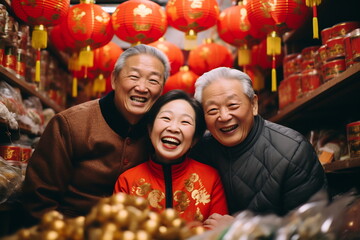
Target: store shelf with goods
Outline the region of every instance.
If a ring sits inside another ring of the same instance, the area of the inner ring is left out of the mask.
[[[338,76],[324,83],[314,90],[299,98],[294,102],[279,110],[276,115],[269,118],[270,121],[276,122],[293,128],[303,133],[306,133],[311,130],[321,128],[343,126],[344,130],[347,123],[359,120],[360,118],[360,113],[358,110],[360,103],[359,90],[360,92],[360,63],[357,63],[343,72]]]
[[[0,79],[4,80],[11,85],[15,87],[17,87],[21,90],[22,94],[38,97],[44,106],[52,108],[55,112],[59,112],[63,110],[65,108],[57,104],[51,99],[44,94],[40,92],[34,87],[25,81],[17,77],[13,73],[9,71],[5,68],[0,66]]]
[[[329,163],[323,165],[325,172],[338,172],[340,173],[342,171],[354,171],[357,167],[359,172],[360,168],[360,157],[355,157],[357,158],[350,158],[342,160],[336,161]]]

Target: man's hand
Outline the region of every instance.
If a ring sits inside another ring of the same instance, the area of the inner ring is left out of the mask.
[[[203,223],[203,225],[205,228],[210,230],[220,226],[229,225],[233,222],[234,218],[233,216],[227,215],[221,215],[217,213],[213,213],[215,214],[210,215],[208,219],[206,219]]]

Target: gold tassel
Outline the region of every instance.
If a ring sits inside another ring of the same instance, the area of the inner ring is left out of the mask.
[[[187,32],[185,36],[184,49],[187,50],[191,50],[195,48],[196,48],[197,44],[197,35],[195,31],[191,29],[188,33]]]
[[[319,39],[318,26],[318,21],[317,17],[313,17],[313,38],[315,39]]]
[[[239,48],[238,51],[238,65],[241,66],[249,65],[251,61],[251,51],[252,50],[248,49],[247,45],[243,45],[245,46]]]
[[[72,86],[72,97],[77,97],[78,93],[78,89],[77,78],[75,77],[73,77]]]
[[[98,87],[98,91],[101,93],[105,92],[106,88],[106,81],[103,75],[104,74],[100,74],[99,78],[98,82],[99,80]]]
[[[40,59],[41,61],[41,56],[40,56],[41,54],[40,49],[37,49],[36,52],[36,57],[35,72],[35,82],[40,83],[40,70],[41,64]]]
[[[314,8],[313,9],[313,38],[315,39],[319,39],[318,21],[317,14],[317,7],[321,2],[323,0],[305,0],[306,6]]]
[[[46,48],[47,46],[47,33],[44,25],[39,25],[35,26],[33,31],[32,32],[32,47],[36,49]]]
[[[87,47],[81,50],[79,56],[79,62],[80,66],[91,67],[93,67],[93,64],[94,54],[90,47],[91,46],[87,46]]]
[[[272,92],[276,92],[277,90],[277,84],[276,73],[276,69],[274,68],[272,68],[271,74],[272,78],[272,82],[271,87]]]

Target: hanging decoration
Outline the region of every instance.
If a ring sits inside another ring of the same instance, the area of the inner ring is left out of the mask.
[[[218,23],[217,24],[218,34],[221,39],[226,42],[238,48],[238,65],[244,67],[250,64],[251,60],[251,46],[255,44],[258,40],[266,37],[265,33],[261,32],[250,24],[247,14],[247,10],[244,3],[239,0],[238,5],[232,6],[223,10],[220,14]]]
[[[170,26],[185,33],[185,39],[184,50],[190,50],[196,48],[197,37],[197,33],[205,30],[216,25],[219,15],[219,8],[217,0],[191,0],[193,1],[185,0],[169,0],[166,6],[166,13],[168,18],[168,22]]]
[[[111,21],[111,16],[98,5],[94,3],[94,0],[80,0],[80,3],[71,7],[65,21],[61,24],[61,28],[64,33],[64,41],[74,43],[74,47],[79,53],[79,65],[87,68],[93,66],[93,50],[103,46],[110,42],[113,37],[114,33]]]
[[[47,27],[58,25],[65,18],[70,6],[70,0],[46,0],[48,1],[40,0],[11,0],[11,6],[13,10],[17,17],[33,28],[32,32],[31,43],[32,47],[36,50],[35,80],[35,81],[40,83],[40,55],[41,57],[40,51],[47,47]]]
[[[110,77],[115,65],[117,60],[123,51],[120,46],[115,43],[111,41],[106,45],[102,47],[95,50],[94,53],[94,66],[87,70],[95,77],[93,85],[93,91],[95,95],[101,95],[106,89],[106,79]]]
[[[322,0],[306,0],[306,6],[311,7],[313,12],[313,17],[312,21],[313,27],[313,38],[315,39],[319,39],[318,21],[317,14],[317,6],[321,4]]]
[[[233,57],[230,52],[225,46],[215,43],[214,43],[212,39],[205,39],[205,42],[194,49],[190,51],[188,58],[188,65],[191,70],[198,75],[202,75],[202,74],[215,68],[223,66],[224,67],[233,67]]]
[[[157,40],[164,35],[167,29],[167,21],[166,14],[162,7],[158,4],[152,1],[146,0],[129,0],[118,5],[118,6],[112,15],[112,21],[115,34],[118,37],[122,40],[130,43],[134,45],[142,43],[147,44],[153,42]]]
[[[148,44],[151,46],[155,47],[159,49],[166,54],[169,60],[171,68],[171,76],[179,71],[180,67],[184,65],[184,55],[181,49],[174,44],[170,42],[165,40],[164,38],[160,38],[158,41]]]
[[[194,85],[196,81],[199,76],[192,71],[191,70],[190,71],[188,66],[182,66],[178,72],[173,75],[172,74],[166,82],[164,86],[163,94],[171,90],[178,89],[179,89],[183,90],[191,95],[193,95],[195,91],[195,87]]]
[[[271,73],[272,79],[271,88],[272,92],[277,90],[276,70],[275,63],[276,55],[281,54],[281,40],[280,36],[284,33],[291,30],[299,28],[305,21],[308,13],[308,9],[304,0],[249,0],[246,6],[248,14],[248,18],[251,24],[260,31],[267,33],[267,55],[272,56],[272,69]]]

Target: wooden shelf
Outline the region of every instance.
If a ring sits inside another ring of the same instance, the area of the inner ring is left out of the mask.
[[[11,85],[19,88],[22,92],[27,94],[30,95],[38,97],[43,104],[44,106],[52,108],[55,112],[59,112],[65,109],[54,102],[54,101],[41,93],[35,89],[29,84],[26,82],[16,77],[13,73],[9,71],[5,68],[4,67],[0,67],[0,79],[4,80],[7,82]]]
[[[329,173],[333,172],[344,171],[351,169],[360,167],[360,157],[356,157],[358,158],[351,158],[343,160],[340,160],[329,163],[323,165],[325,172]]]
[[[282,109],[280,109],[276,115],[269,118],[270,121],[276,122],[296,129],[302,132],[319,127],[333,125],[334,122],[339,122],[339,124],[344,124],[346,122],[356,121],[360,116],[358,109],[360,102],[360,97],[358,96],[360,89],[360,63],[357,63],[336,77],[324,83],[316,89],[304,95],[292,103]],[[353,116],[351,118],[347,116]]]

